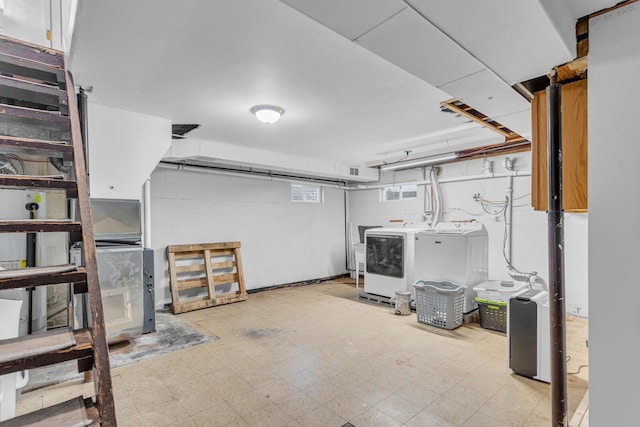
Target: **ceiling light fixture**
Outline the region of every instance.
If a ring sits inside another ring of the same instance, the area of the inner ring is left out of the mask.
[[[284,113],[284,109],[280,107],[272,105],[258,105],[251,108],[251,113],[254,114],[259,121],[265,124],[272,124],[278,121]]]
[[[440,155],[421,158],[387,164],[381,166],[379,170],[384,171],[406,169],[417,167],[424,166],[434,165],[453,160],[458,159],[459,155],[457,152],[453,152]]]

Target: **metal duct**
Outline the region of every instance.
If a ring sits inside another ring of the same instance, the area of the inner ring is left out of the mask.
[[[14,175],[18,174],[18,171],[13,164],[5,155],[1,154],[0,155],[0,174],[3,174]]]
[[[62,158],[56,157],[49,157],[50,162],[57,170],[66,174],[70,173],[72,169],[70,166],[64,165],[64,162]]]

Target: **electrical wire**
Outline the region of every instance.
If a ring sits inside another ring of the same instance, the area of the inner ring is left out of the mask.
[[[464,209],[460,208],[450,208],[443,212],[448,214],[455,211],[460,211],[464,212],[469,215],[474,216],[479,216],[477,217],[483,216],[486,214],[484,212],[476,213],[470,212]]]
[[[576,375],[580,373],[581,369],[586,368],[590,367],[589,366],[588,364],[583,364],[578,366],[576,371],[572,372],[567,372],[568,375]],[[567,365],[568,365],[571,359],[571,356],[569,355],[567,356],[566,357],[566,361]]]

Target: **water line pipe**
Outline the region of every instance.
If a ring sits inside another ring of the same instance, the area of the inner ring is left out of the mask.
[[[438,179],[439,184],[445,183],[462,182],[466,181],[487,179],[500,178],[511,176],[514,177],[531,176],[531,171],[512,171],[514,172],[494,173],[472,175],[448,178]],[[408,181],[391,184],[358,185],[354,187],[348,187],[345,189],[353,191],[384,188],[391,185],[398,186],[414,184],[417,185],[431,185],[431,180],[422,180],[420,181]]]

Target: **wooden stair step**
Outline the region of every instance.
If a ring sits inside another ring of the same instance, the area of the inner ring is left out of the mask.
[[[91,357],[93,353],[90,331],[86,329],[73,331],[69,328],[60,328],[37,334],[0,341],[0,375],[38,367],[51,365],[67,361]]]
[[[67,401],[7,420],[0,423],[0,427],[15,427],[19,426],[38,427],[60,426],[67,427],[71,427],[99,425],[99,417],[90,399],[84,399],[81,395]]]
[[[12,270],[4,270],[0,271],[0,290],[13,289],[63,283],[70,283],[79,284],[86,283],[86,277],[87,275],[85,267],[77,267],[71,263],[67,265],[41,267],[33,267],[24,269]]]
[[[57,177],[41,176],[15,175],[0,175],[0,187],[8,187],[24,189],[35,188],[41,188],[65,190],[67,198],[76,198],[78,193],[76,181],[62,179],[61,175]]]
[[[30,108],[0,104],[0,118],[6,120],[10,120],[14,122],[21,122],[34,125],[46,126],[63,131],[70,131],[70,121],[68,116],[61,115],[59,112],[54,112]]]
[[[34,155],[45,155],[51,157],[61,157],[65,160],[71,161],[73,158],[73,145],[62,142],[50,141],[19,137],[0,135],[0,147],[2,147],[4,152],[24,153]]]
[[[27,106],[32,106],[37,109],[48,110],[57,110],[64,115],[68,115],[68,99],[66,91],[61,90],[57,87],[11,77],[0,75],[0,97],[28,103]]]
[[[26,233],[49,232],[74,232],[81,231],[81,223],[77,221],[73,221],[64,219],[43,219],[37,220],[33,219],[21,219],[19,220],[0,220],[0,232],[7,233]]]
[[[60,68],[64,68],[64,59],[63,52],[42,46],[37,45],[4,36],[0,36],[0,53],[41,63],[46,65]]]
[[[61,89],[66,89],[66,83],[64,70],[62,68],[45,64],[27,59],[13,56],[6,53],[0,53],[0,73],[18,78],[34,81],[59,87]]]

